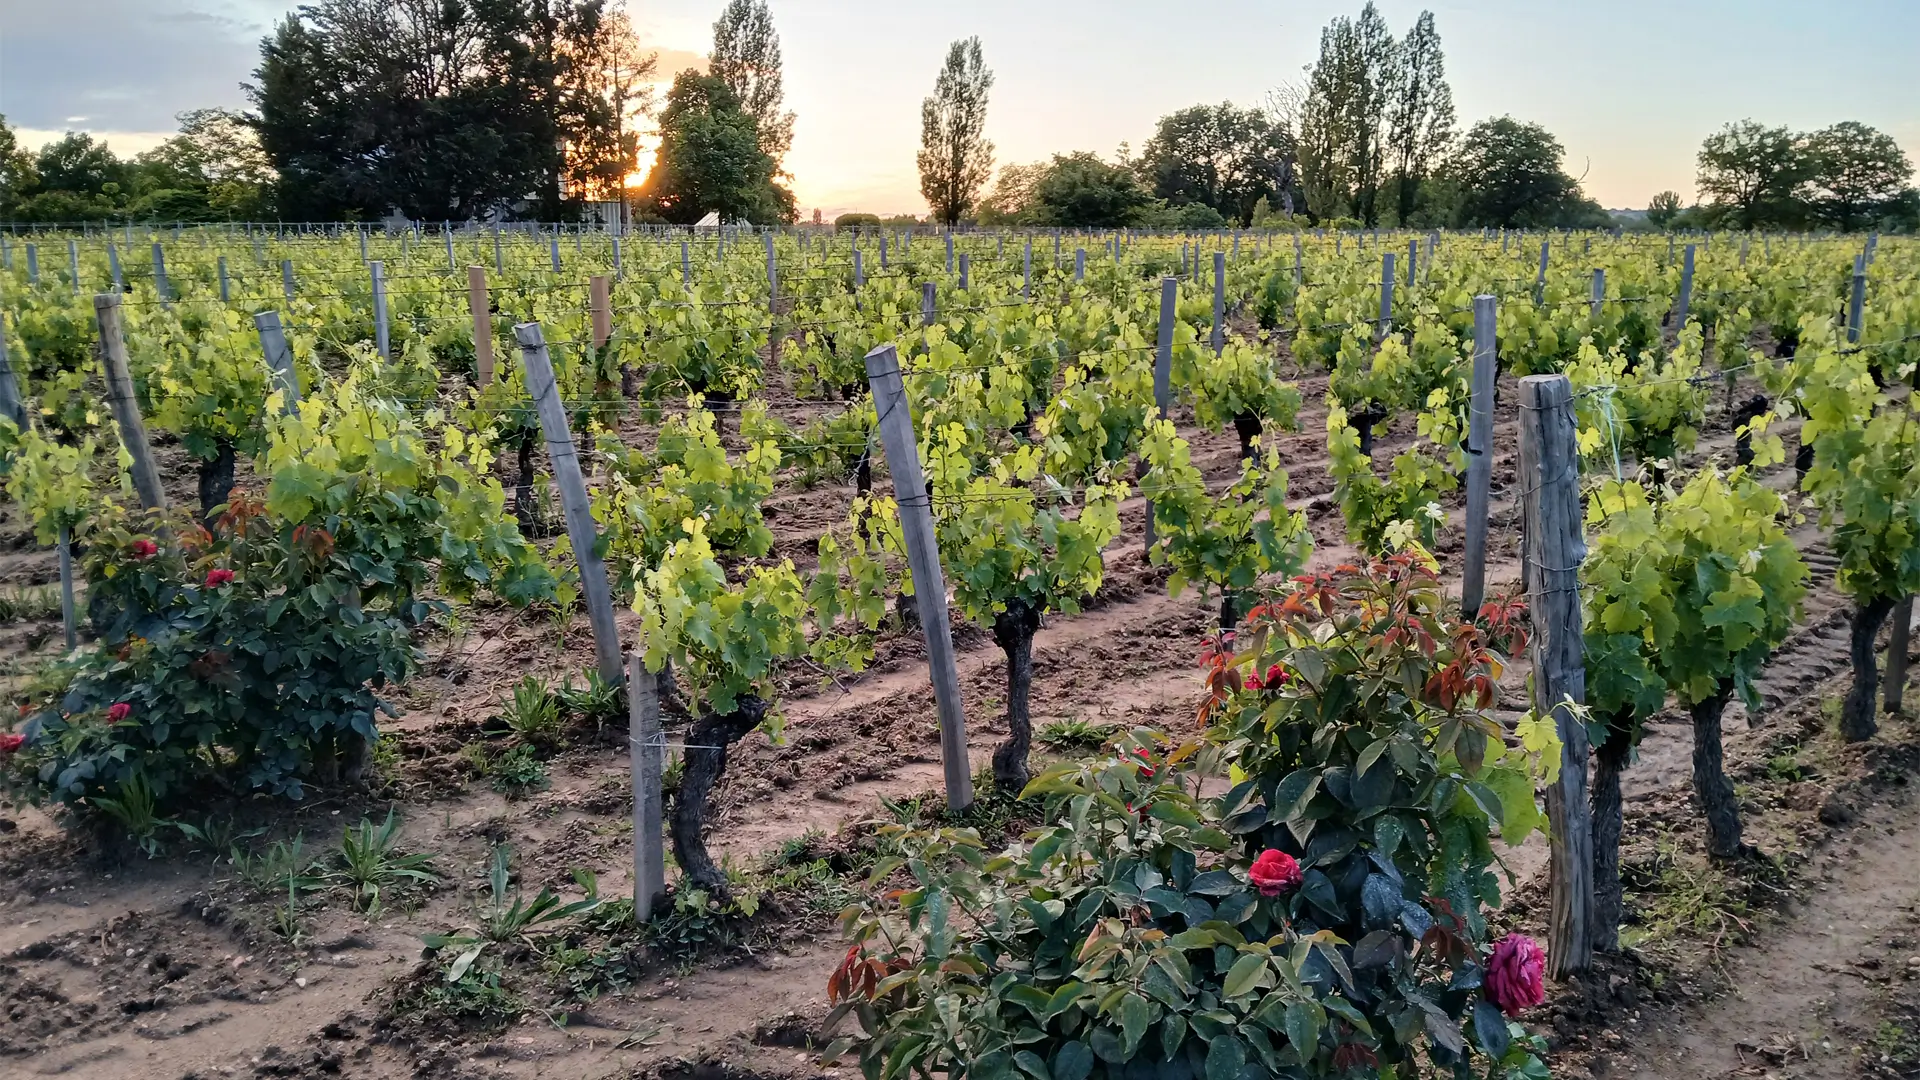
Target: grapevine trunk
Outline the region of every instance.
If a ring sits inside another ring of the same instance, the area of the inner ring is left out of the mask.
[[[1689,707],[1694,732],[1693,765],[1694,783],[1707,825],[1709,855],[1730,860],[1743,854],[1742,827],[1733,787],[1725,771],[1721,720],[1732,691],[1731,683],[1723,680],[1718,692]]]
[[[766,701],[745,696],[739,699],[733,712],[722,714],[703,713],[689,728],[684,756],[684,773],[676,796],[671,824],[671,838],[676,862],[684,874],[684,887],[697,888],[724,902],[730,894],[725,873],[712,860],[703,839],[709,796],[724,770],[729,747],[759,726],[767,709]]]
[[[1890,598],[1876,597],[1863,603],[1857,603],[1852,622],[1850,649],[1853,683],[1842,710],[1840,727],[1843,737],[1850,742],[1867,741],[1877,733],[1877,723],[1874,716],[1879,687],[1879,673],[1875,645],[1879,630],[1894,605]]]
[[[1240,442],[1240,457],[1244,460],[1252,455],[1253,440],[1261,435],[1263,430],[1261,419],[1256,414],[1244,413],[1234,417],[1234,423]]]
[[[1625,731],[1610,730],[1607,741],[1595,748],[1595,774],[1589,801],[1594,871],[1594,904],[1590,929],[1596,951],[1616,952],[1619,945],[1619,927],[1622,908],[1622,888],[1619,873],[1619,852],[1623,823],[1621,777],[1632,751]]]
[[[1007,698],[1006,713],[1009,735],[994,751],[993,764],[996,787],[1004,794],[1017,795],[1025,788],[1030,778],[1028,758],[1031,741],[1031,722],[1029,710],[1032,641],[1039,627],[1040,615],[1038,608],[1025,601],[1017,599],[1008,603],[1007,610],[996,616],[993,630],[995,639],[1005,652],[1007,659]]]
[[[214,510],[228,502],[235,480],[236,454],[234,444],[228,440],[219,440],[216,444],[216,452],[213,457],[200,463],[198,473],[198,492],[203,520],[211,517]]]

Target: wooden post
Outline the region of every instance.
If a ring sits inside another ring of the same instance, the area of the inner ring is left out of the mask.
[[[443,226],[443,237],[449,274],[456,272],[457,268],[456,256],[451,226]]]
[[[968,254],[963,252],[958,256],[958,287],[963,291],[969,290],[970,282],[970,258]]]
[[[107,245],[107,250],[110,273],[113,285],[115,291],[125,291],[124,276],[117,248],[114,242],[110,240]]]
[[[964,707],[953,654],[946,591],[931,508],[920,461],[913,418],[895,346],[885,344],[868,353],[864,360],[878,414],[886,462],[892,475],[919,615],[928,653],[930,676],[940,716],[942,756],[948,810],[963,811],[974,801],[965,730]]]
[[[1857,256],[1852,277],[1846,336],[1849,344],[1858,344],[1862,335],[1867,263],[1865,252]]]
[[[591,515],[589,499],[540,324],[535,323],[516,324],[515,335],[521,348],[528,394],[535,402],[566,519],[570,543],[580,571],[581,585],[594,637],[599,671],[607,684],[617,686],[623,682],[623,661],[612,604],[610,586],[604,563],[595,550],[600,536]]]
[[[1597,323],[1602,317],[1606,288],[1605,283],[1605,268],[1595,268],[1592,277],[1590,308],[1592,319]]]
[[[370,270],[376,351],[383,360],[391,360],[390,337],[385,279],[383,261],[375,260],[368,264]]]
[[[1420,262],[1419,256],[1420,246],[1419,237],[1409,238],[1408,251],[1408,261],[1406,269],[1406,283],[1409,290],[1413,288],[1416,282],[1416,275]]]
[[[355,230],[358,240],[360,256],[364,265],[368,260],[368,254],[367,233],[362,229],[356,226]]]
[[[1534,303],[1538,305],[1544,303],[1544,293],[1550,254],[1550,240],[1542,241],[1539,264],[1534,294]]]
[[[1684,248],[1682,277],[1674,322],[1676,329],[1684,329],[1690,308],[1696,257],[1696,245],[1690,244]]]
[[[622,255],[622,239],[620,235],[614,235],[611,239],[611,256],[614,275],[617,279],[623,279],[624,275]]]
[[[1497,299],[1490,294],[1474,297],[1474,345],[1467,450],[1466,532],[1463,556],[1463,619],[1476,619],[1485,598],[1485,572],[1493,430],[1495,385],[1497,373]]]
[[[478,386],[484,388],[492,383],[495,373],[495,363],[489,293],[484,266],[473,265],[468,268],[468,296],[473,328],[473,338]]]
[[[168,284],[166,273],[164,256],[162,244],[157,241],[152,244],[152,260],[154,275],[156,297],[166,306],[171,297],[171,291]]]
[[[493,229],[492,241],[496,275],[504,276],[503,244],[500,231],[497,225]]]
[[[560,246],[557,230],[549,239],[551,271],[557,274],[562,271],[562,266],[560,252]]]
[[[763,234],[765,250],[766,274],[769,293],[769,313],[777,312],[778,283],[773,236],[770,231]]]
[[[142,506],[148,509],[164,509],[167,504],[160,477],[148,443],[128,367],[128,359],[121,321],[121,295],[115,292],[95,295],[96,318],[101,344],[101,356],[109,406],[116,420],[121,442],[132,459],[132,478]]]
[[[645,924],[665,895],[665,852],[662,785],[665,747],[659,712],[658,687],[655,675],[647,670],[638,649],[630,656],[628,681],[634,844],[634,910],[636,923]]]
[[[1387,252],[1382,255],[1382,267],[1380,283],[1380,306],[1378,328],[1378,335],[1382,340],[1391,333],[1393,308],[1392,301],[1395,282],[1395,253]]]
[[[936,304],[936,284],[930,281],[922,283],[922,327],[931,327],[936,320],[937,315]]]
[[[689,243],[683,239],[681,243],[681,265],[683,281],[683,288],[691,289],[691,274],[690,251]]]
[[[598,349],[606,345],[611,335],[611,309],[609,280],[606,275],[594,275],[589,278],[590,319],[593,346]]]
[[[1556,980],[1589,969],[1592,953],[1592,845],[1587,793],[1588,742],[1585,727],[1564,703],[1583,703],[1585,679],[1579,570],[1585,555],[1571,384],[1565,375],[1539,375],[1520,381],[1520,482],[1526,523],[1525,557],[1528,566],[1534,706],[1539,715],[1553,714],[1563,745],[1559,780],[1546,792],[1551,842],[1548,971]]]
[[[76,240],[68,239],[69,272],[72,291],[77,295],[80,291],[80,274]]]
[[[295,280],[292,261],[284,258],[281,262],[281,271],[283,291],[287,303],[291,307],[295,298]]]
[[[1223,354],[1225,339],[1225,296],[1226,252],[1214,252],[1213,268],[1214,274],[1212,312],[1211,347],[1216,356]]]
[[[1303,248],[1301,236],[1296,232],[1293,237],[1294,253],[1293,282],[1297,293],[1303,284]]]
[[[39,281],[39,269],[36,243],[29,242],[25,246],[26,252],[27,274],[29,284],[37,285]]]
[[[222,303],[230,303],[230,284],[227,258],[223,255],[217,258],[217,270],[219,293]]]
[[[18,379],[11,366],[6,340],[5,315],[0,313],[0,416],[12,421],[17,429],[24,431],[27,425],[27,414]]]
[[[856,293],[855,300],[857,309],[859,306],[858,290],[865,285],[863,258],[863,253],[855,247],[852,251],[853,287]]]
[[[1170,383],[1173,339],[1177,310],[1179,280],[1175,276],[1162,277],[1160,309],[1153,376],[1154,392],[1158,417],[1164,419],[1168,417],[1172,399]],[[1144,555],[1149,555],[1157,540],[1155,522],[1155,505],[1149,496],[1147,512]]]
[[[955,260],[954,239],[950,231],[945,237],[945,263],[946,273],[950,275],[954,273],[955,267]]]
[[[1023,258],[1023,274],[1022,297],[1031,301],[1032,267],[1032,240],[1028,238],[1025,244]]]
[[[70,528],[63,523],[58,529],[57,544],[58,570],[60,579],[62,618],[66,647],[70,652],[77,647],[77,619]]]
[[[274,386],[282,395],[282,413],[292,412],[300,400],[299,384],[291,350],[284,333],[279,314],[273,310],[255,314],[254,321],[262,346],[264,359],[272,372]]]
[[[1076,283],[1083,281],[1085,276],[1086,256],[1084,248],[1077,248],[1075,255],[1075,262],[1074,279]]]
[[[1884,710],[1890,715],[1901,711],[1907,675],[1915,600],[1910,594],[1894,605],[1884,688]]]

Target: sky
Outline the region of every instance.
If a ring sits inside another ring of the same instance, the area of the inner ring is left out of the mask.
[[[787,104],[799,117],[787,166],[802,211],[924,212],[915,171],[920,109],[950,40],[978,34],[996,79],[987,124],[999,164],[1031,162],[1061,151],[1090,150],[1110,158],[1123,142],[1139,147],[1161,115],[1198,102],[1256,104],[1274,85],[1301,79],[1329,18],[1358,11],[1359,0],[1199,0],[1173,5],[1135,0],[976,0],[963,4],[910,3],[899,0],[771,0],[784,51]],[[1402,34],[1422,8],[1434,10],[1461,124],[1503,114],[1543,124],[1567,147],[1567,167],[1604,206],[1638,208],[1666,188],[1691,198],[1698,143],[1723,124],[1743,118],[1805,130],[1852,118],[1888,131],[1920,162],[1920,91],[1912,66],[1920,36],[1920,0],[1380,0],[1394,32]],[[292,4],[282,0],[0,0],[0,112],[34,145],[69,129],[92,131],[123,155],[147,149],[171,133],[175,113],[207,105],[245,106],[241,87],[258,61],[258,41]],[[700,60],[723,0],[626,0],[645,43],[662,51],[661,77]]]

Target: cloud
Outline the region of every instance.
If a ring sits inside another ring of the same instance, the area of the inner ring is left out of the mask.
[[[138,132],[172,130],[178,112],[208,106],[240,106],[246,103],[240,87],[258,61],[258,45],[281,6],[265,0],[70,0],[59,3],[32,0],[12,4],[0,29],[0,112],[15,126],[42,130],[83,124],[97,131]]]

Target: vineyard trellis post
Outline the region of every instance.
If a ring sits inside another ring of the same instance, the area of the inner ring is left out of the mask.
[[[479,388],[485,389],[494,380],[495,364],[489,294],[486,273],[483,266],[476,264],[468,267],[468,296],[473,328],[473,340],[476,364],[476,377]]]
[[[958,812],[972,805],[974,796],[965,729],[964,706],[953,652],[946,589],[928,493],[918,453],[919,445],[895,345],[883,345],[866,354],[865,365],[876,409],[886,461],[895,482],[895,497],[914,587],[921,628],[927,648],[930,678],[939,714],[944,778],[948,810]]]
[[[1393,294],[1395,282],[1395,253],[1387,252],[1382,255],[1382,265],[1380,283],[1380,297],[1378,327],[1378,336],[1384,340],[1391,332],[1393,307]]]
[[[1032,241],[1029,237],[1025,243],[1023,258],[1023,276],[1022,295],[1024,299],[1030,300],[1032,294],[1031,290],[1032,280]]]
[[[690,246],[688,241],[682,240],[680,245],[681,253],[681,264],[683,283],[683,288],[691,290],[691,271]]]
[[[1475,619],[1484,601],[1486,544],[1489,527],[1488,510],[1491,469],[1495,380],[1497,372],[1497,299],[1491,295],[1478,295],[1473,302],[1474,328],[1467,450],[1467,471],[1462,605],[1464,619]]]
[[[1857,345],[1861,337],[1863,322],[1867,264],[1867,256],[1864,251],[1856,257],[1852,277],[1846,329],[1846,337],[1849,345]]]
[[[1154,393],[1158,418],[1166,420],[1171,406],[1171,361],[1175,321],[1177,317],[1178,277],[1162,277],[1160,309],[1153,376]],[[1147,508],[1143,557],[1150,558],[1156,539],[1154,502],[1149,495]]]
[[[768,308],[770,314],[776,313],[779,293],[773,234],[768,232],[763,234],[765,252],[766,274],[769,295]],[[777,335],[774,339],[773,348],[777,350]]]
[[[1673,322],[1677,330],[1684,330],[1690,309],[1696,258],[1696,245],[1688,244],[1684,249],[1681,283]]]
[[[391,361],[391,348],[384,266],[381,260],[372,260],[368,265],[370,274],[376,350],[381,359]]]
[[[61,603],[65,647],[70,651],[77,647],[77,617],[70,527],[63,522],[58,528],[57,541],[58,572],[60,581]]]
[[[23,433],[27,425],[27,413],[20,389],[20,383],[11,365],[6,339],[5,315],[0,313],[0,416],[12,421]]]
[[[588,611],[601,678],[610,686],[620,686],[624,680],[622,655],[613,610],[610,585],[604,563],[596,551],[599,535],[591,514],[590,503],[548,351],[539,323],[532,322],[515,325],[515,337],[521,348],[528,394],[534,400],[550,457],[567,524],[570,543],[579,568],[582,595]]]
[[[155,295],[163,307],[167,307],[171,298],[171,292],[167,280],[163,247],[161,242],[155,241],[152,245],[152,259]]]
[[[125,291],[124,276],[116,244],[110,239],[107,244],[107,253],[111,278],[115,291]]]
[[[1589,969],[1592,956],[1593,866],[1587,787],[1589,747],[1585,726],[1573,707],[1584,703],[1585,679],[1579,570],[1585,556],[1572,385],[1566,375],[1537,375],[1520,381],[1520,482],[1526,526],[1524,557],[1529,569],[1530,657],[1533,675],[1533,705],[1539,716],[1552,715],[1563,746],[1558,780],[1546,791],[1551,845],[1548,971],[1556,979]]]
[[[958,288],[963,291],[967,291],[970,286],[970,274],[971,266],[969,254],[963,252],[958,257]]]
[[[39,285],[39,269],[37,248],[36,244],[29,242],[26,246],[27,277],[30,285]]]
[[[1075,254],[1075,262],[1074,279],[1076,283],[1082,282],[1085,276],[1086,258],[1085,248],[1077,248]]]
[[[1591,316],[1594,321],[1598,322],[1602,317],[1606,286],[1604,268],[1595,268],[1592,273],[1592,279],[1590,305]]]
[[[1409,240],[1408,247],[1408,260],[1406,270],[1406,287],[1410,290],[1416,285],[1416,276],[1420,263],[1420,238],[1414,237]]]
[[[1892,620],[1884,689],[1884,712],[1895,715],[1901,711],[1907,679],[1908,657],[1911,646],[1911,630],[1915,601],[1911,594],[1895,603],[1891,616]]]
[[[77,246],[77,241],[69,239],[67,243],[70,281],[72,293],[78,295],[81,290],[80,272]]]
[[[557,231],[549,239],[550,268],[553,273],[558,274],[562,272],[562,266],[559,237]]]
[[[665,849],[662,787],[665,749],[656,678],[645,667],[642,650],[635,650],[628,661],[629,735],[633,805],[634,865],[633,899],[635,923],[646,924],[665,894]]]
[[[132,459],[132,479],[142,506],[147,509],[165,509],[166,500],[160,476],[153,458],[129,372],[128,357],[122,326],[121,295],[116,293],[96,294],[94,301],[101,347],[100,351],[109,408],[115,418],[121,442]]]
[[[1541,247],[1539,264],[1534,291],[1534,304],[1539,305],[1544,303],[1546,280],[1549,265],[1551,240],[1543,240]]]
[[[296,286],[292,260],[284,258],[281,262],[281,271],[283,292],[286,302],[290,306],[294,303],[296,290]]]
[[[264,360],[272,373],[274,386],[282,395],[281,413],[290,413],[297,405],[300,398],[298,381],[293,358],[278,312],[266,311],[254,315],[254,322],[261,342]]]
[[[228,261],[226,256],[222,255],[217,258],[217,274],[220,299],[222,303],[230,303],[230,283],[228,269]]]
[[[1225,285],[1227,256],[1225,252],[1215,252],[1213,262],[1214,275],[1212,309],[1212,322],[1210,346],[1217,357],[1223,353],[1225,342]]]

